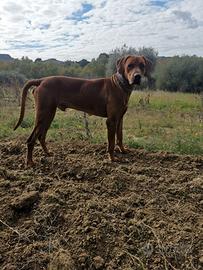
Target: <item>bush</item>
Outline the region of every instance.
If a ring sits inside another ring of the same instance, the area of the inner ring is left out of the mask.
[[[177,56],[166,60],[161,60],[157,66],[155,72],[156,84],[156,88],[170,91],[193,92],[199,93],[203,88],[203,58],[194,56],[185,56],[181,57]]]
[[[0,85],[12,86],[15,85],[21,85],[19,86],[23,85],[26,79],[26,77],[24,75],[14,71],[0,71]]]

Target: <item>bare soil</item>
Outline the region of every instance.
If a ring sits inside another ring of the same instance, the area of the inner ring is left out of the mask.
[[[141,150],[131,149],[130,153],[123,156],[122,162],[112,163],[107,160],[106,145],[92,145],[86,141],[61,143],[52,142],[48,144],[53,154],[51,158],[44,157],[40,147],[36,147],[35,154],[36,168],[25,169],[24,160],[26,149],[24,142],[20,141],[5,141],[0,143],[0,269],[8,270],[43,269],[59,270],[106,269],[110,270],[119,269],[202,269],[203,263],[203,248],[201,240],[203,223],[202,217],[203,195],[203,157],[195,156],[182,156],[163,152],[151,153]]]

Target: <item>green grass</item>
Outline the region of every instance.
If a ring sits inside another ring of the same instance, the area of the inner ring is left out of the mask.
[[[124,120],[124,142],[131,147],[139,148],[143,148],[150,151],[167,151],[182,154],[203,154],[203,106],[199,95],[179,93],[170,93],[161,91],[151,92],[139,91],[132,94],[129,104],[129,108]],[[84,125],[83,113],[68,109],[66,113],[58,111],[54,120],[48,133],[48,140],[61,140],[82,139],[87,140]],[[0,139],[10,139],[24,137],[28,137],[31,132],[34,122],[34,106],[29,104],[26,108],[26,112],[22,127],[19,127],[14,133],[13,128],[18,119],[19,111],[18,107],[0,107]],[[89,126],[91,133],[90,143],[104,143],[107,139],[107,135],[105,119],[93,116],[88,116]]]
[[[151,151],[155,151],[159,150],[182,154],[203,154],[203,105],[201,103],[200,95],[179,93],[171,93],[160,91],[156,92],[144,93],[142,92],[134,94],[131,100],[129,110],[127,114],[128,120],[125,124],[126,135],[128,144],[133,147],[140,147]],[[149,104],[143,104],[141,107],[139,100],[149,95],[150,93]],[[134,114],[136,120],[132,118]]]
[[[203,104],[201,104],[201,100],[199,95],[195,94],[189,94],[177,92],[169,92],[171,93],[164,91],[153,91],[149,92],[145,91],[136,91],[132,96],[130,100],[129,107],[137,107],[138,104],[140,100],[149,96],[149,104],[148,108],[152,109],[153,110],[159,110],[168,112],[169,111],[178,112],[182,112],[182,113],[186,112],[201,111],[202,109]]]

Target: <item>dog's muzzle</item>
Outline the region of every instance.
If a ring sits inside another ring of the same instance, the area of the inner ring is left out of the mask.
[[[141,81],[141,75],[139,74],[135,74],[134,77],[133,84],[135,84],[140,85]]]

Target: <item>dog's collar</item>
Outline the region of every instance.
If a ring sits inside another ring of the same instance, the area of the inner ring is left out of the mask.
[[[125,80],[121,74],[117,72],[117,73],[114,74],[113,77],[115,84],[120,88],[129,94],[133,91],[134,87],[133,85],[129,85],[127,81]]]

